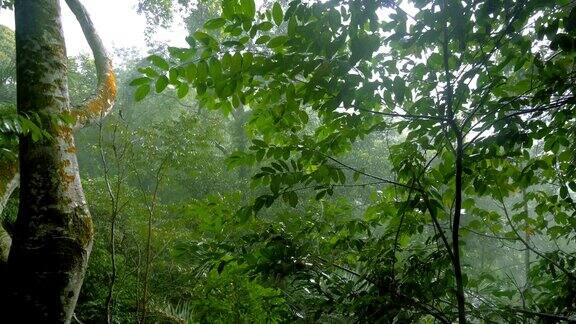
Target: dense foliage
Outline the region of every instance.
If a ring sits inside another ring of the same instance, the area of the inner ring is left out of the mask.
[[[383,1],[369,0],[266,2],[260,7],[252,0],[222,0],[220,8],[212,3],[144,0],[139,8],[154,23],[169,23],[177,6],[184,7],[190,34],[187,48],[162,47],[144,59],[125,50],[116,54],[123,60],[119,75],[119,101],[113,117],[78,133],[83,183],[97,227],[97,238],[76,315],[82,322],[104,322],[110,313],[114,322],[387,322],[519,322],[566,321],[576,319],[576,249],[575,112],[576,2],[567,0],[435,0]],[[69,82],[73,101],[90,96],[92,61],[80,56],[69,63]],[[1,148],[13,152],[14,133],[35,130],[30,118],[14,117],[6,107]],[[14,49],[0,45],[0,96],[14,84],[4,54]],[[9,223],[15,211],[9,207],[2,216]]]

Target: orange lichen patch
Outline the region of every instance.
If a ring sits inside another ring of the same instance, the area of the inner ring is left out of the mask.
[[[75,146],[71,146],[69,147],[65,150],[67,153],[74,154],[78,151],[77,150]]]
[[[108,68],[104,78],[100,81],[96,96],[80,109],[71,112],[72,117],[77,121],[77,124],[83,125],[92,120],[105,116],[112,107],[115,101],[117,93],[117,89],[116,78],[110,62],[108,62]]]
[[[70,126],[66,125],[59,125],[59,126],[56,131],[59,138],[60,138],[70,147],[74,147],[73,134],[73,130]]]
[[[74,239],[78,241],[83,248],[86,248],[90,243],[94,235],[94,230],[93,223],[91,218],[87,212],[78,207],[75,214],[76,214],[72,219],[70,231]]]
[[[67,187],[75,181],[76,177],[74,174],[70,174],[67,169],[71,164],[71,161],[65,159],[60,162],[60,164],[58,170],[58,175],[64,185],[65,183],[65,187]]]

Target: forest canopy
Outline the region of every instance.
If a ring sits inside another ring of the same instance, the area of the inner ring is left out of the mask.
[[[93,219],[95,236],[84,243],[81,257],[87,265],[74,268],[82,277],[67,305],[68,320],[80,323],[237,323],[316,322],[322,323],[469,322],[547,323],[576,321],[576,142],[576,0],[387,0],[277,1],[231,0],[213,1],[139,0],[136,10],[146,18],[149,27],[141,34],[150,41],[156,30],[174,23],[174,17],[182,17],[187,29],[186,47],[159,44],[145,54],[121,48],[107,55],[78,0],[66,0],[78,18],[93,51],[93,56],[61,57],[58,51],[51,52],[68,71],[56,70],[71,105],[46,104],[49,112],[22,109],[38,88],[22,89],[19,77],[28,78],[24,66],[24,35],[0,27],[0,180],[1,187],[0,275],[7,278],[15,273],[12,267],[26,265],[26,235],[40,228],[28,204],[39,181],[28,173],[35,158],[33,149],[50,147],[73,155],[81,171],[67,175],[81,182],[87,206],[83,217]],[[73,249],[60,244],[41,244],[55,259]],[[67,207],[53,215],[77,224]],[[66,233],[77,243],[76,225],[52,232]],[[15,7],[17,22],[19,1],[1,3],[2,9]],[[11,284],[11,296],[21,296],[19,283]],[[55,165],[57,184],[68,179]],[[35,295],[33,284],[25,284],[26,294]]]

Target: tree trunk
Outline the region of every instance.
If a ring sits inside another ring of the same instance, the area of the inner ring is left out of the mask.
[[[242,103],[237,109],[233,110],[232,114],[234,118],[232,122],[232,130],[231,135],[233,136],[232,139],[235,151],[243,151],[247,148],[248,138],[245,132],[245,125],[249,116],[249,112],[245,111]],[[238,176],[241,181],[245,181],[247,183],[249,180],[249,170],[245,165],[238,167]]]
[[[93,227],[80,182],[71,127],[66,125],[57,125],[49,118],[69,110],[66,63],[67,59],[60,18],[60,7],[57,0],[20,0],[15,3],[17,64],[17,97],[18,113],[26,115],[38,114],[42,120],[42,125],[54,138],[34,141],[28,136],[21,136],[19,155],[21,176],[20,203],[13,241],[8,262],[8,270],[12,287],[9,300],[13,317],[25,322],[47,322],[54,323],[69,322],[73,313],[92,245]]]
[[[9,322],[30,323],[69,323],[77,301],[92,246],[94,230],[81,185],[73,136],[73,126],[58,121],[55,116],[70,115],[76,119],[75,126],[82,125],[97,115],[101,117],[110,110],[115,97],[115,82],[109,61],[84,9],[77,0],[66,1],[80,22],[87,39],[95,55],[99,81],[98,95],[81,109],[72,111],[69,102],[67,83],[66,54],[60,16],[59,0],[17,0],[15,4],[17,73],[17,104],[19,114],[27,116],[39,116],[43,128],[51,137],[35,141],[28,135],[20,137],[19,166],[21,180],[19,210],[6,269],[9,280],[6,309]]]

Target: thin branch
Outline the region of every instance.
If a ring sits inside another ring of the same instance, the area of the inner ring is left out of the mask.
[[[173,102],[183,107],[191,109],[196,107],[195,106],[186,104],[181,101],[178,97],[164,93],[159,93],[161,94],[156,94],[173,100],[175,101]]]
[[[456,156],[455,167],[455,192],[454,215],[452,223],[452,263],[454,271],[454,276],[456,284],[456,295],[458,310],[458,320],[460,324],[466,323],[466,315],[464,287],[461,263],[460,259],[459,236],[462,200],[462,196],[463,154],[464,156],[462,131],[457,124],[456,115],[456,108],[453,103],[454,92],[451,75],[449,61],[451,54],[449,47],[450,38],[448,34],[448,20],[449,14],[447,1],[444,0],[441,7],[444,17],[443,40],[442,44],[443,64],[446,81],[445,94],[445,114],[448,120],[448,124],[456,137],[455,158]]]
[[[332,161],[345,168],[370,178],[381,181],[383,183],[391,184],[397,186],[415,190],[420,191],[421,191],[421,189],[387,179],[381,178],[381,177],[370,174],[346,164],[328,155],[318,152],[320,154]]]
[[[159,165],[155,175],[155,183],[150,200],[150,204],[146,203],[148,211],[147,237],[146,244],[146,260],[144,278],[143,277],[144,284],[141,303],[141,313],[138,323],[144,323],[147,316],[148,291],[150,270],[151,254],[152,232],[152,219],[154,215],[161,181],[163,178],[163,170],[171,155],[169,152],[162,160]],[[146,193],[140,177],[138,179],[143,196],[146,197]]]
[[[509,32],[510,28],[517,18],[521,8],[525,1],[522,1],[514,6],[516,7],[512,16],[505,27],[501,31],[501,33],[496,40],[492,49],[487,53],[485,55],[478,63],[473,65],[470,71],[475,70],[485,65],[495,52],[500,48],[500,44],[504,38]],[[463,70],[457,77],[458,81],[465,73]],[[477,54],[482,51],[477,51],[471,59],[474,60]],[[469,86],[472,77],[467,84]]]
[[[441,239],[446,249],[448,254],[451,261],[454,262],[454,256],[453,251],[438,220],[436,212],[436,208],[432,205],[427,195],[423,195],[423,199],[426,206],[430,214],[432,220],[437,229]]]
[[[363,112],[391,117],[395,117],[407,119],[423,119],[432,120],[443,121],[447,121],[447,119],[443,117],[437,116],[425,115],[409,114],[405,114],[389,112],[371,110],[357,107],[353,107],[356,109]]]
[[[495,124],[499,122],[503,121],[509,118],[526,114],[538,112],[544,112],[556,108],[558,108],[566,104],[573,103],[575,97],[569,97],[567,98],[562,98],[562,100],[559,100],[548,105],[539,105],[536,107],[528,109],[516,111],[506,115],[491,122],[480,126],[481,128],[473,138],[466,143],[465,149],[472,144],[477,139],[487,130]],[[495,113],[502,108],[520,99],[526,99],[525,95],[531,90],[527,90],[527,91],[499,105],[488,114],[486,114],[472,126],[469,129],[464,136],[468,134],[482,123],[485,118],[491,115],[491,113]],[[543,83],[531,89],[532,90],[536,89],[547,84]]]
[[[391,293],[399,297],[407,299],[416,305],[413,305],[427,312],[442,323],[450,323],[450,321],[444,317],[442,313],[430,305],[420,301],[413,297],[403,294],[398,291],[391,291]],[[370,281],[366,276],[359,273],[355,271],[339,265],[329,261],[321,257],[317,256],[316,258],[320,261],[326,265],[329,265],[348,273],[368,282],[372,284],[376,284]]]
[[[228,150],[221,144],[217,141],[214,141],[214,144],[216,148],[222,152],[224,156],[228,156],[229,154]]]
[[[112,63],[104,47],[102,42],[95,29],[86,9],[79,0],[66,0],[67,5],[76,17],[83,31],[85,37],[92,51],[94,57],[98,81],[96,95],[90,99],[82,106],[71,111],[71,115],[75,120],[74,129],[81,128],[87,124],[104,117],[110,112],[115,102],[117,91],[116,78],[112,67]]]
[[[413,190],[413,188],[409,189],[408,195],[404,206],[403,206],[399,224],[396,230],[393,247],[392,262],[391,267],[392,274],[393,279],[395,276],[395,272],[394,270],[396,262],[396,253],[397,251],[400,234],[408,207],[407,205],[410,203]]]
[[[500,236],[492,235],[478,232],[467,227],[462,227],[463,230],[464,228],[467,232],[468,231],[473,234],[484,237],[493,239],[509,241],[517,241],[517,239]]]
[[[391,269],[394,278],[394,269],[396,261],[395,255],[397,251],[398,243],[400,232],[404,221],[407,208],[403,208],[400,220],[400,222],[396,231],[395,236],[393,248],[392,263]],[[416,180],[419,182],[422,177],[428,168],[435,159],[440,154],[438,150],[435,155],[431,158],[420,172]],[[414,189],[410,188],[406,202],[408,204],[410,200],[413,190]],[[411,184],[414,185],[414,180]]]
[[[519,241],[523,243],[525,247],[539,256],[549,262],[557,268],[562,272],[568,277],[573,280],[576,280],[576,276],[553,260],[548,257],[544,254],[537,250],[528,243],[520,234],[513,224],[504,200],[504,198],[499,188],[500,202],[502,208],[509,225],[514,233],[517,237]]]
[[[558,321],[564,321],[568,323],[576,323],[576,319],[564,316],[554,314],[544,313],[514,308],[509,308],[510,311],[518,313],[522,313],[527,315],[531,315],[533,317],[538,317],[538,318],[551,320]]]

